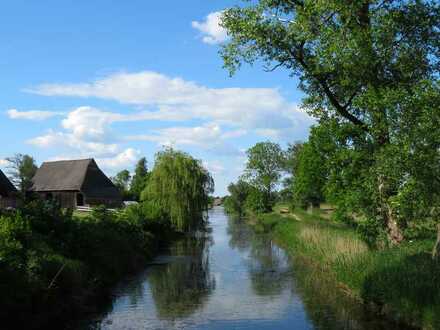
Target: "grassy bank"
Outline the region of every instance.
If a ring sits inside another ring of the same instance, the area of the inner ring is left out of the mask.
[[[34,202],[17,211],[3,212],[0,217],[0,319],[3,325],[7,325],[11,328],[45,328],[53,324],[60,324],[88,310],[96,300],[105,297],[111,287],[126,274],[133,272],[144,266],[148,259],[152,257],[160,240],[166,240],[162,233],[171,232],[164,223],[144,217],[139,210],[129,209],[118,212],[109,212],[104,209],[97,209],[87,215],[77,216],[70,212],[45,203]]]
[[[383,250],[372,250],[358,236],[356,231],[341,224],[334,223],[324,219],[316,214],[312,215],[302,211],[297,211],[292,214],[281,214],[276,212],[258,217],[254,227],[259,231],[272,232],[276,240],[293,256],[300,256],[306,258],[317,267],[324,269],[328,272],[328,276],[333,278],[338,286],[349,294],[376,309],[381,313],[408,324],[427,329],[440,329],[440,266],[431,260],[430,252],[434,242],[427,240],[422,240],[404,243],[400,246]]]

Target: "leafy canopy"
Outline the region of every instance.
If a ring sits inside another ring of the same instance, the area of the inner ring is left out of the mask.
[[[173,228],[179,231],[186,231],[195,230],[201,227],[204,223],[204,211],[208,208],[209,200],[209,196],[214,190],[214,182],[209,172],[202,166],[201,162],[182,152],[171,149],[167,149],[156,154],[156,158],[155,165],[153,169],[147,186],[141,195],[144,202],[151,203],[161,210],[170,220]]]

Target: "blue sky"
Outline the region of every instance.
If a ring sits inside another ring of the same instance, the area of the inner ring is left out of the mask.
[[[3,2],[0,6],[0,41],[1,45],[0,68],[0,138],[3,142],[0,152],[0,165],[5,166],[4,158],[17,153],[29,153],[38,161],[94,157],[109,176],[124,168],[132,170],[137,159],[145,155],[152,166],[155,152],[167,145],[186,151],[202,161],[215,177],[217,194],[224,194],[228,183],[236,179],[241,172],[245,163],[244,151],[258,141],[271,140],[282,144],[306,138],[311,119],[298,108],[302,95],[296,88],[297,82],[284,71],[265,73],[261,66],[245,67],[231,79],[222,67],[222,62],[218,52],[220,44],[225,41],[225,31],[218,26],[218,11],[242,2],[224,0],[214,1],[198,0],[176,1],[72,1],[31,1],[17,0]]]

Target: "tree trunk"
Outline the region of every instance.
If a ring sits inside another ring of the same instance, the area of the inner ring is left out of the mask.
[[[388,204],[386,207],[386,212],[385,219],[388,233],[388,237],[391,243],[396,245],[401,243],[403,241],[404,237],[402,232],[398,224],[395,216],[392,209]]]
[[[440,224],[438,224],[437,227],[437,239],[434,247],[432,252],[432,256],[433,260],[439,261],[440,257]]]
[[[404,239],[403,234],[399,226],[394,212],[393,211],[392,207],[389,202],[389,198],[388,187],[386,183],[386,180],[383,175],[379,175],[379,184],[378,188],[379,192],[381,213],[387,229],[388,237],[390,243],[396,245],[401,243]]]

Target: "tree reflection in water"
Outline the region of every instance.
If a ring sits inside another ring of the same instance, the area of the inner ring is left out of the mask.
[[[229,246],[240,251],[249,253],[249,257],[247,260],[247,266],[253,290],[257,295],[270,297],[279,295],[291,283],[291,273],[288,260],[284,252],[274,244],[268,235],[260,234],[255,234],[252,228],[246,224],[245,220],[230,217],[228,221]]]
[[[154,267],[149,274],[149,281],[153,298],[155,303],[158,318],[172,320],[189,316],[205,304],[209,296],[215,288],[215,280],[210,271],[209,248],[212,243],[212,237],[206,234],[200,234],[196,237],[188,238],[176,242],[171,248],[171,255],[177,259],[158,267]]]

